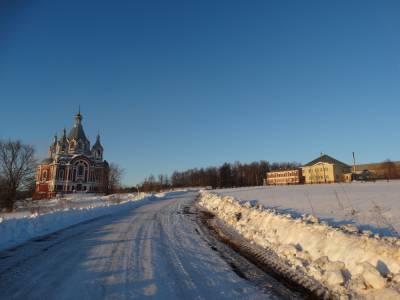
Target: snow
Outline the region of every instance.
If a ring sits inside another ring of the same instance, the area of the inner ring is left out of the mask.
[[[16,246],[35,237],[51,233],[75,224],[93,219],[102,216],[138,206],[142,204],[151,197],[145,194],[136,195],[132,194],[118,194],[120,195],[98,196],[91,196],[73,195],[66,198],[62,198],[33,202],[30,207],[20,208],[18,212],[14,213],[4,214],[0,215],[0,250]]]
[[[379,294],[380,299],[389,299],[394,295],[400,298],[400,285],[394,282],[391,278],[398,278],[400,271],[400,240],[393,237],[381,238],[364,233],[356,233],[333,227],[313,216],[294,217],[290,214],[268,208],[249,202],[240,201],[230,196],[223,196],[202,190],[199,204],[213,213],[219,218],[251,242],[272,250],[291,266],[298,269],[321,282],[335,292],[343,296],[355,296],[375,297]],[[255,194],[268,189],[248,189],[246,192]],[[303,208],[299,203],[293,202],[296,208]],[[317,186],[316,188],[326,190],[328,186]],[[307,185],[308,190],[314,188]],[[232,190],[225,193],[233,193]],[[322,209],[322,205],[317,206]]]
[[[152,197],[145,200],[118,205],[121,209],[117,212],[95,220],[77,225],[51,235],[48,239],[29,242],[17,249],[2,252],[0,256],[0,299],[177,299],[280,299],[274,294],[269,295],[245,279],[238,276],[221,256],[211,248],[204,236],[199,235],[199,225],[188,215],[182,213],[185,207],[190,205],[197,196],[197,192],[183,192],[173,194],[167,193],[162,197]],[[131,209],[126,206],[139,203],[144,203],[139,207]]]
[[[362,230],[367,230],[382,236],[391,236],[400,237],[400,180],[390,181],[391,182],[382,181],[362,183],[358,182],[339,184],[301,185],[256,187],[216,190],[215,192],[223,196],[232,196],[243,201],[256,201],[266,207],[275,209],[283,214],[289,214],[295,217],[301,217],[302,214],[308,214],[313,215],[333,226],[340,226],[350,224],[356,226]],[[351,226],[346,227],[351,230]]]
[[[105,206],[108,203],[117,203],[129,199],[139,199],[149,195],[144,193],[136,194],[117,194],[109,195],[80,193],[76,193],[72,194],[67,194],[63,197],[59,197],[45,200],[36,200],[32,201],[31,199],[21,200],[17,202],[15,210],[10,213],[0,213],[0,217],[4,219],[11,219],[27,217],[35,213],[42,214],[49,213],[65,209],[66,208],[81,208]]]

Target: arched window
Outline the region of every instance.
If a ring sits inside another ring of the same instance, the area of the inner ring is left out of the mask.
[[[79,160],[75,162],[73,166],[74,177],[73,181],[80,179],[78,180],[83,180],[85,183],[88,179],[89,171],[89,165],[86,161],[82,160]]]
[[[78,168],[78,176],[83,176],[84,174],[84,166],[83,165],[79,165]]]

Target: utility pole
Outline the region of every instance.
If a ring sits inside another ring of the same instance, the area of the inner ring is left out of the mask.
[[[353,173],[357,172],[356,171],[356,163],[355,156],[355,152],[352,152],[353,158]]]

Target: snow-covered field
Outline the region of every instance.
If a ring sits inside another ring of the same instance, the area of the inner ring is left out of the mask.
[[[334,210],[324,209],[324,205],[329,206],[331,201],[327,194],[341,187],[338,185],[324,186],[303,186],[242,189],[215,192],[205,191],[201,192],[200,205],[207,209],[251,242],[273,251],[279,255],[288,265],[317,280],[344,299],[365,297],[367,299],[400,299],[400,240],[395,237],[385,237],[371,236],[369,232],[359,233],[356,228],[347,225],[340,229],[332,227],[325,222],[321,222],[314,215],[304,215],[299,218],[299,212],[311,212],[315,214],[324,213],[337,222],[343,215],[336,215]],[[342,193],[350,194],[343,204],[343,210],[356,209],[360,210],[356,214],[367,214],[369,208],[354,200],[363,195],[377,196],[385,191],[398,189],[399,183],[387,184],[385,189],[383,184],[361,186],[357,185],[346,186]],[[274,205],[267,205],[278,209],[265,208],[261,205],[255,205],[255,201],[244,202],[245,194],[248,200],[259,199],[265,205],[269,198],[264,195],[282,195],[284,191],[293,197],[291,202],[284,197],[281,203],[275,196]],[[301,195],[307,191],[314,190],[314,196],[321,195],[323,200],[317,205],[307,208],[310,196],[296,197],[296,194]],[[379,191],[372,195],[365,192],[362,188]],[[236,196],[241,195],[241,201],[230,196],[223,196],[222,193]]]
[[[9,213],[4,213],[0,215],[0,250],[6,249],[15,246],[33,238],[43,235],[48,234],[75,224],[109,214],[140,205],[150,198],[148,194],[114,194],[116,195],[100,196],[74,195],[63,198],[56,199],[35,201],[26,206],[21,206],[17,212]]]
[[[382,236],[395,236],[399,237],[400,229],[400,180],[387,182],[383,181],[364,183],[359,182],[348,184],[295,185],[291,186],[272,186],[215,190],[217,194],[225,196],[232,196],[243,201],[256,200],[261,204],[268,208],[274,208],[279,212],[285,214],[289,214],[295,217],[299,217],[303,214],[311,214],[328,223],[333,226],[340,226],[344,224],[353,224],[362,230],[369,230]]]
[[[17,202],[16,207],[12,213],[4,213],[0,212],[0,218],[5,219],[11,219],[28,217],[33,214],[44,214],[66,209],[67,208],[79,208],[98,207],[105,206],[127,200],[140,199],[148,195],[144,193],[103,195],[101,194],[97,195],[95,194],[77,193],[75,194],[68,194],[63,197],[59,197],[45,200],[38,200],[32,201],[31,199],[21,200]]]

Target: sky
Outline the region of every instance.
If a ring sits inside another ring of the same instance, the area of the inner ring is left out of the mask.
[[[353,150],[359,163],[377,162],[387,159],[400,160],[399,116],[400,104],[400,1],[237,1],[227,0],[137,1],[41,0],[35,1],[1,0],[0,8],[0,139],[18,139],[34,145],[38,158],[45,158],[53,135],[66,127],[69,131],[80,104],[86,134],[93,144],[98,130],[105,150],[104,158],[125,168],[124,185],[137,184],[150,174],[170,174],[175,170],[218,165],[225,162],[267,160],[271,162],[293,161],[307,163],[323,152],[350,164]]]

